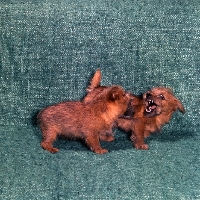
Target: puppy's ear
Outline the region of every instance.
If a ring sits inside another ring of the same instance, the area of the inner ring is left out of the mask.
[[[93,91],[94,89],[95,88],[99,86],[100,86],[101,77],[101,73],[99,69],[98,68],[90,82],[90,84],[87,88],[86,91],[89,92]]]
[[[180,112],[185,113],[185,111],[184,107],[180,101],[180,99],[179,101],[176,97],[174,100],[174,104],[176,108],[177,111],[177,108]]]
[[[119,94],[120,93],[114,92],[110,94],[110,100],[115,101],[115,100],[119,100],[120,98]]]
[[[108,100],[112,101],[119,100],[122,95],[122,91],[117,87],[114,87],[109,91],[108,96]]]

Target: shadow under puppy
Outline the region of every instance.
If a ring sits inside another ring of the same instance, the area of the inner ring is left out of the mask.
[[[145,93],[140,97],[131,94],[131,100],[125,113],[117,119],[117,126],[121,129],[127,132],[131,132],[131,136],[130,138],[134,145],[136,149],[142,149],[146,150],[150,147],[145,143],[144,138],[148,137],[152,133],[160,130],[162,126],[169,122],[171,118],[173,113],[177,110],[179,110],[184,113],[185,109],[179,100],[175,97],[170,89],[162,87],[157,87]],[[84,101],[88,102],[95,99],[95,98],[108,87],[104,86],[100,86],[101,74],[100,70],[97,70],[87,89],[88,93],[85,98]]]
[[[111,132],[114,123],[116,119],[126,111],[129,101],[128,94],[121,87],[117,86],[106,87],[101,93],[97,95],[95,99],[87,103],[80,101],[64,102],[53,105],[46,108],[40,111],[37,117],[38,121],[43,137],[43,141],[41,142],[41,146],[46,150],[52,153],[58,152],[58,149],[53,147],[53,143],[59,135],[63,135],[70,139],[83,139],[91,150],[99,154],[107,153],[109,151],[107,149],[103,149],[100,145],[100,140],[109,141],[113,139],[106,135],[106,132]]]

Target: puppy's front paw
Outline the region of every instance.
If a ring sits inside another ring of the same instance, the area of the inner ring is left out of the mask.
[[[57,153],[59,150],[56,148],[52,148],[47,150],[52,153]]]
[[[137,149],[148,150],[149,148],[150,147],[146,144],[135,144],[135,148]]]
[[[58,149],[53,147],[51,144],[45,143],[42,142],[41,144],[42,148],[50,152],[51,153],[57,153],[59,150]]]
[[[106,149],[100,149],[93,151],[98,154],[103,154],[108,153],[108,150]]]

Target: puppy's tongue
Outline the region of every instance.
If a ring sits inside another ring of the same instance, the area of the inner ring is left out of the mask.
[[[156,106],[154,104],[152,107],[151,105],[151,109],[156,109]]]
[[[149,106],[149,108],[146,108],[146,112],[148,112],[148,113],[157,108],[156,107],[154,104],[153,106]]]

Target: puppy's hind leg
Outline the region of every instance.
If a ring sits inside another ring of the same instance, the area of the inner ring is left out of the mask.
[[[87,134],[90,136],[86,136],[85,140],[90,149],[94,152],[98,154],[103,154],[108,152],[108,150],[106,149],[101,148],[99,139],[98,135],[94,134],[96,135],[92,134]]]
[[[42,131],[44,138],[43,136],[43,141],[41,143],[42,148],[52,153],[55,153],[59,151],[58,149],[53,147],[53,142],[56,140],[57,134],[56,132],[51,130],[51,131],[46,130],[44,131],[45,130]]]

